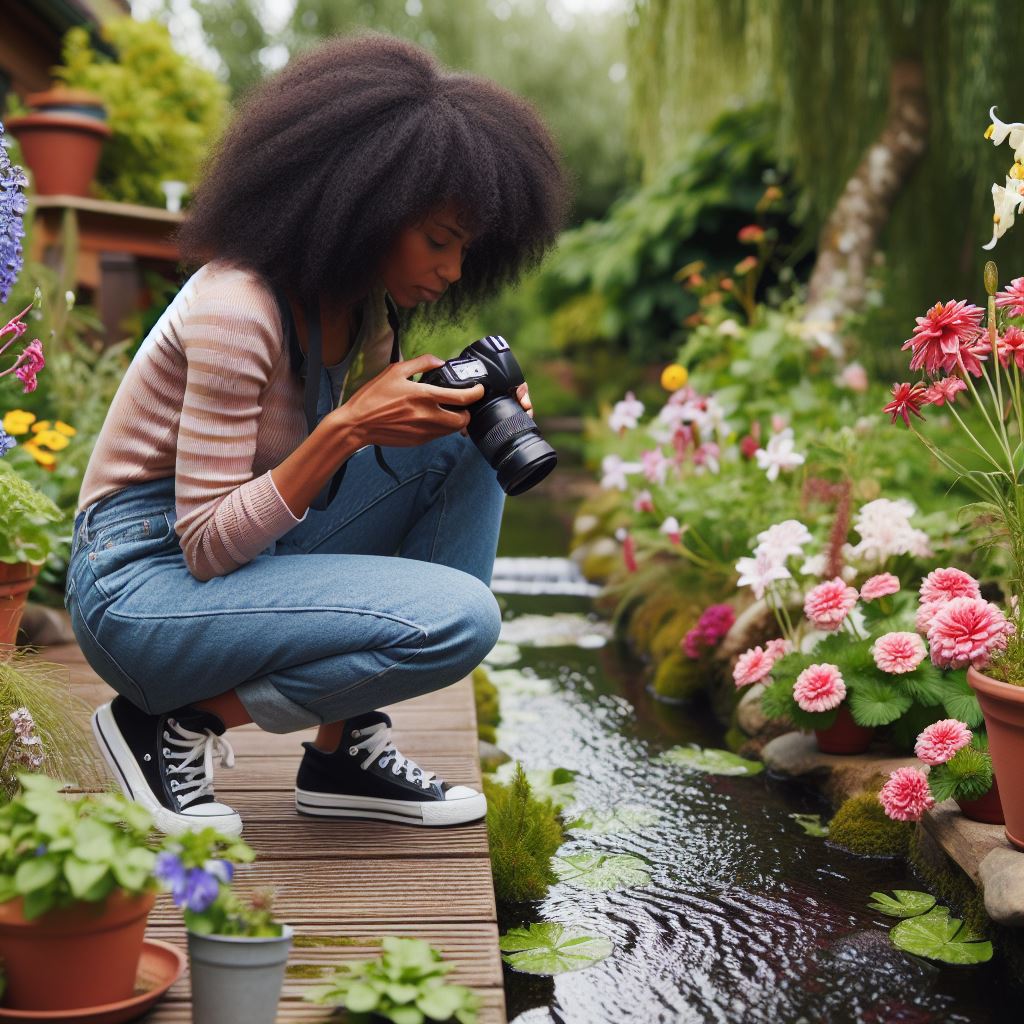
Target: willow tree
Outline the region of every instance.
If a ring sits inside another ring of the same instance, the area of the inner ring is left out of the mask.
[[[991,236],[990,184],[1003,179],[1007,158],[982,139],[992,104],[1005,120],[1024,120],[1024,82],[1014,64],[1024,45],[1024,24],[1018,0],[635,0],[630,13],[630,66],[637,140],[647,175],[673,156],[683,142],[725,108],[770,99],[776,112],[779,148],[801,189],[801,209],[810,244],[818,245],[818,262],[810,284],[811,316],[834,317],[856,311],[864,302],[866,274],[884,257],[885,298],[898,332],[909,313],[941,298],[975,296],[981,291],[982,244]],[[1007,272],[1024,273],[1024,238],[1006,236],[998,252]]]

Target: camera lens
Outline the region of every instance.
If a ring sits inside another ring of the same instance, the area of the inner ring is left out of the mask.
[[[540,434],[532,418],[525,412],[517,401],[507,396],[502,396],[473,409],[468,432],[483,456],[496,472],[499,484],[509,496],[521,494],[536,485],[554,469],[557,462],[557,454]]]

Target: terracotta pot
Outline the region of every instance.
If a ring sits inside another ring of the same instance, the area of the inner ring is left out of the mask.
[[[844,703],[839,706],[835,722],[827,729],[815,730],[818,749],[824,753],[835,754],[858,754],[866,751],[874,735],[874,729],[859,726],[854,720],[847,705]]]
[[[963,800],[956,797],[956,802],[964,816],[970,819],[984,823],[1000,825],[1005,824],[1005,820],[997,784],[993,778],[993,785],[985,795],[973,800]]]
[[[14,645],[28,594],[37,579],[41,566],[33,563],[10,563],[0,562],[0,645]]]
[[[69,1010],[99,1006],[127,999],[133,994],[147,918],[156,897],[153,893],[131,896],[117,889],[103,903],[78,903],[63,909],[52,910],[32,921],[24,921],[21,897],[0,904],[0,955],[8,982],[3,1007],[21,1010]]]
[[[994,775],[1003,782],[1000,799],[1005,819],[1005,832],[1009,841],[1018,848],[1024,850],[1024,780],[1024,729],[1024,687],[1012,685],[991,678],[972,668],[966,673],[969,684],[975,691],[984,714]]]
[[[88,92],[55,88],[43,93],[30,94],[30,114],[9,118],[5,125],[18,139],[26,162],[33,173],[36,192],[42,195],[64,194],[87,197],[100,158],[103,142],[111,133],[101,99]]]

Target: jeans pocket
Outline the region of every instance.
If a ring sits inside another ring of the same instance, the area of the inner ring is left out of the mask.
[[[124,581],[123,577],[130,576],[130,567],[141,560],[162,553],[176,538],[167,513],[161,512],[135,516],[99,526],[86,556],[96,587],[104,597],[112,598]]]

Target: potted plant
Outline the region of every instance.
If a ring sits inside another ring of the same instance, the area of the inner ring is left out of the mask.
[[[148,914],[154,903],[152,871],[156,854],[147,844],[152,822],[146,809],[115,794],[102,794],[70,799],[61,794],[61,784],[47,776],[22,773],[17,777],[22,790],[0,809],[0,957],[6,973],[5,1007],[29,1011],[58,1011],[100,1006],[129,998],[133,992]]]
[[[388,936],[382,939],[383,954],[374,960],[345,963],[324,984],[311,988],[303,997],[308,1001],[322,1005],[344,1006],[347,1011],[346,1019],[354,1024],[366,1024],[373,1021],[391,1021],[395,1024],[422,1024],[426,1021],[456,1021],[460,1024],[476,1024],[480,1000],[467,986],[447,984],[443,977],[455,967],[443,961],[440,953],[423,940]]]
[[[157,858],[156,874],[183,912],[188,936],[194,1024],[274,1024],[294,929],[273,919],[269,894],[258,892],[245,902],[232,890],[233,862],[250,862],[255,855],[241,839],[227,839],[210,828],[176,837]]]

